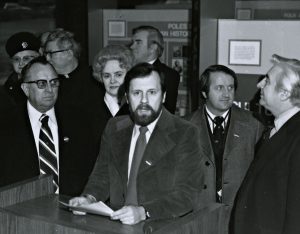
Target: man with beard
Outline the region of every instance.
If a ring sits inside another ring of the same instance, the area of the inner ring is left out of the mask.
[[[236,194],[240,186],[250,164],[254,156],[256,142],[259,140],[263,127],[252,115],[252,113],[237,107],[233,103],[237,86],[237,77],[234,71],[223,65],[211,65],[202,74],[200,80],[200,88],[205,104],[192,114],[190,121],[198,126],[200,133],[200,139],[199,144],[204,150],[204,160],[202,164],[202,170],[205,176],[205,189],[198,198],[198,208],[202,208],[215,203],[220,203],[221,207],[219,210],[219,227],[220,233],[227,233],[230,214]]]
[[[146,219],[152,220],[173,218],[185,215],[193,210],[193,202],[196,194],[201,187],[202,178],[200,168],[201,154],[198,142],[200,141],[197,127],[186,121],[169,113],[163,106],[165,98],[165,87],[164,80],[157,68],[149,63],[140,63],[127,72],[124,84],[127,98],[130,108],[130,116],[122,116],[111,119],[108,123],[102,138],[100,153],[97,162],[81,197],[77,197],[70,200],[71,205],[88,204],[99,200],[104,201],[109,201],[109,205],[115,210],[111,216],[112,220],[119,220],[124,224],[135,224]]]
[[[300,224],[299,220],[300,212],[300,202],[299,198],[300,188],[299,184],[300,174],[300,83],[299,67],[291,64],[289,59],[285,62],[275,63],[262,80],[258,83],[257,87],[261,90],[260,103],[275,116],[274,127],[270,132],[269,137],[261,145],[257,152],[240,189],[237,197],[232,219],[232,233],[237,234],[292,234],[300,233]]]

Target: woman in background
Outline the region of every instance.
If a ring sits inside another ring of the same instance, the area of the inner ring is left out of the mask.
[[[102,133],[109,119],[114,116],[123,115],[129,114],[129,109],[128,105],[125,100],[123,88],[122,90],[121,86],[123,85],[125,76],[127,71],[132,67],[133,63],[133,59],[131,50],[127,47],[123,45],[108,45],[99,51],[94,58],[93,67],[93,75],[96,80],[100,82],[100,92],[102,92],[101,97],[103,101],[100,106],[101,110],[100,112],[101,114],[96,121],[100,122],[100,128],[98,133],[99,141],[100,141]]]

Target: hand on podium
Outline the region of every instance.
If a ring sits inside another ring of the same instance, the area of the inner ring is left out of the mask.
[[[121,224],[126,224],[131,225],[136,224],[146,219],[146,214],[145,210],[143,206],[125,206],[120,209],[116,211],[111,214],[111,219],[114,220],[119,220],[123,223]]]
[[[86,196],[75,197],[69,200],[69,205],[74,206],[79,206],[86,205],[96,202],[96,200],[93,196],[89,195],[84,195]],[[73,214],[78,215],[86,215],[86,212],[72,210]]]

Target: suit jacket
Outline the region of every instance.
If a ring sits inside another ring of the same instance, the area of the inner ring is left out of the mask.
[[[69,115],[70,112],[59,113],[55,109],[57,118],[59,141],[59,181],[60,193],[72,196],[79,195],[82,191],[93,168],[97,155],[97,150],[99,146],[96,147],[94,141],[88,137],[91,131],[91,126],[89,122],[85,123],[78,117]],[[0,138],[1,160],[5,167],[1,174],[0,185],[6,185],[36,176],[40,174],[39,169],[39,161],[36,147],[27,109],[26,103],[22,104],[8,110],[2,115],[0,124],[1,128]]]
[[[300,200],[299,198],[300,190],[299,182],[300,178],[300,111],[284,124],[276,134],[264,142],[258,150],[255,159],[252,164],[242,185],[238,194],[232,218],[233,233],[238,234],[293,234],[300,233],[300,224],[299,220],[300,214]]]
[[[180,76],[178,72],[164,64],[163,62],[162,64],[158,58],[154,63],[153,65],[157,67],[162,73],[164,75],[166,88],[166,99],[164,105],[168,111],[174,114],[176,110],[176,106],[178,93],[178,88],[180,80]]]
[[[181,216],[193,210],[193,204],[194,196],[201,187],[202,179],[200,168],[201,154],[198,142],[199,136],[197,128],[190,123],[171,114],[164,108],[160,117],[149,140],[140,165],[137,178],[137,187],[138,203],[143,206],[150,213],[151,219],[174,218],[172,217]],[[122,116],[110,119],[104,132],[101,144],[101,151],[99,155],[93,171],[86,186],[83,194],[91,194],[98,200],[106,201],[109,197],[110,206],[116,209],[120,208],[124,205],[127,186],[128,174],[128,160],[131,138],[134,125],[129,116]]]
[[[241,109],[233,105],[231,109],[231,114],[225,145],[223,156],[223,166],[222,170],[223,174],[222,183],[222,200],[223,206],[220,213],[224,222],[221,224],[220,228],[225,230],[227,229],[231,211],[236,194],[241,184],[249,166],[254,156],[256,142],[258,141],[261,135],[263,127],[252,115],[251,112]],[[201,165],[201,169],[205,176],[205,181],[204,190],[198,195],[198,209],[204,208],[204,207],[216,202],[216,175],[215,158],[209,134],[210,129],[208,129],[205,111],[205,107],[204,105],[191,115],[190,121],[196,125],[200,131],[200,139],[199,143],[203,149],[204,155]]]

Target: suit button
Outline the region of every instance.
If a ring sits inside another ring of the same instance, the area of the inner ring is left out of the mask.
[[[207,160],[205,163],[206,166],[209,166],[210,164]]]
[[[203,187],[203,189],[207,189],[207,185],[205,184]]]

